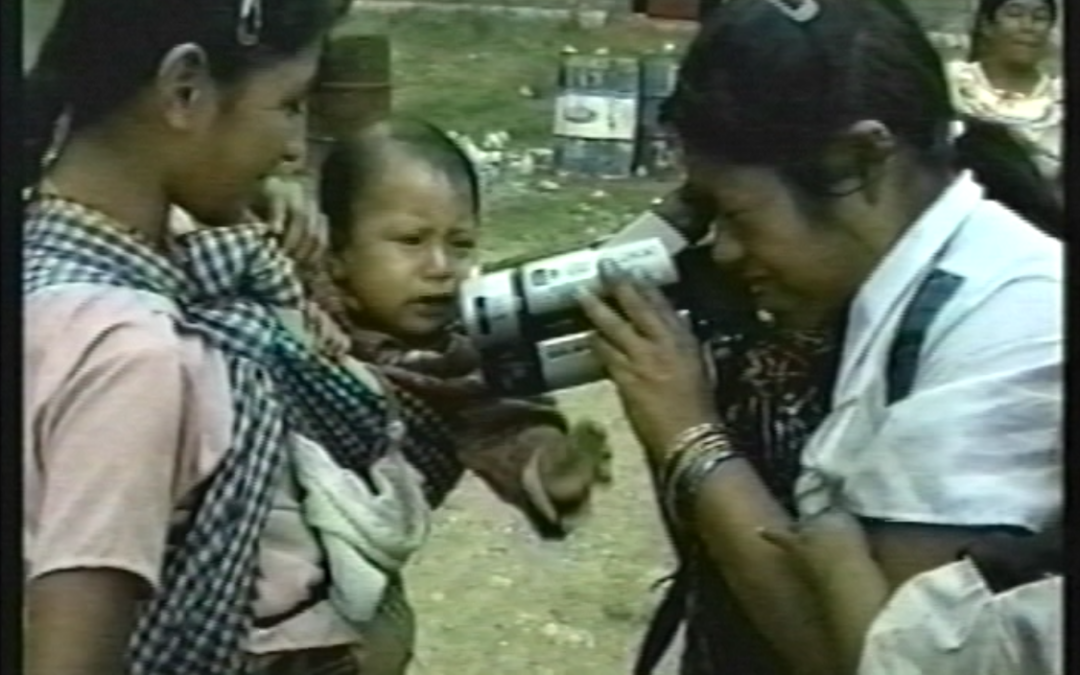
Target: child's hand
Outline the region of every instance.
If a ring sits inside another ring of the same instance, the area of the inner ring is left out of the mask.
[[[783,529],[764,529],[759,533],[763,538],[786,552],[809,580],[820,579],[846,562],[854,559],[871,558],[872,554],[864,530],[857,518],[839,509],[830,508],[815,516]]]
[[[272,231],[278,238],[283,250],[299,266],[318,265],[326,252],[329,232],[317,203],[307,192],[302,177],[280,177],[274,176],[265,180],[256,213],[270,225]]]
[[[305,325],[315,342],[314,347],[318,352],[332,359],[339,359],[347,355],[351,348],[351,341],[348,335],[321,306],[316,303],[309,301],[304,304],[303,310]]]
[[[592,467],[595,483],[607,485],[613,483],[612,465],[612,453],[608,440],[607,431],[601,424],[589,419],[576,422],[570,429],[570,443],[575,454],[580,456],[581,461]]]
[[[608,444],[607,433],[603,426],[593,420],[584,420],[574,424],[567,435],[552,427],[538,427],[525,433],[534,436],[538,448],[540,473],[544,488],[553,502],[560,504],[573,504],[585,501],[595,484],[608,484],[612,482],[611,462],[612,454]]]

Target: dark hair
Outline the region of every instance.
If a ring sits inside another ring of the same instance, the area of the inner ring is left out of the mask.
[[[1010,0],[980,0],[975,11],[974,18],[969,36],[969,48],[968,61],[976,61],[981,55],[981,31],[986,24],[996,22],[998,11]],[[1050,11],[1052,23],[1056,23],[1058,16],[1058,8],[1056,0],[1041,0],[1045,7]]]
[[[902,0],[728,0],[712,11],[683,59],[674,94],[665,102],[663,114],[688,153],[707,161],[777,167],[794,185],[811,195],[826,196],[838,177],[819,161],[835,135],[861,119],[880,119],[923,166],[946,169],[955,164],[971,170],[992,196],[1030,219],[1060,223],[1060,206],[1049,220],[1040,215],[1045,203],[1034,209],[1020,197],[1028,191],[1053,194],[1048,181],[1026,169],[1034,165],[1023,147],[1002,127],[970,119],[965,135],[954,144],[950,130],[956,118],[942,61],[918,21]],[[809,19],[796,19],[798,7],[818,9]]]
[[[1003,204],[1050,236],[1063,238],[1065,230],[1065,210],[1060,197],[1052,182],[1043,175],[1028,149],[1018,143],[1010,130],[1002,125],[973,118],[965,118],[966,132],[955,142],[956,164],[971,168],[985,189],[986,197]]]
[[[456,191],[469,201],[473,216],[479,216],[480,206],[479,178],[472,161],[460,145],[441,129],[422,120],[396,118],[367,129],[352,138],[335,141],[322,164],[319,185],[319,202],[328,223],[331,250],[337,251],[348,245],[353,232],[356,205],[366,194],[385,167],[386,153],[398,149],[410,158],[418,159],[448,179]]]
[[[1036,582],[1050,575],[1060,575],[1065,573],[1065,561],[1062,520],[1058,518],[1045,529],[1036,533],[995,532],[987,534],[976,539],[963,549],[962,556],[970,559],[976,566],[988,587],[995,593],[1003,593],[1029,583]]]
[[[154,77],[161,60],[170,49],[185,42],[199,44],[208,54],[211,73],[220,83],[235,83],[253,70],[295,55],[317,42],[333,23],[335,8],[330,0],[255,0],[247,17],[241,17],[242,0],[66,0],[24,84],[24,139],[29,183],[37,182],[43,156],[52,141],[57,121],[66,113],[70,132],[97,124],[128,102]]]

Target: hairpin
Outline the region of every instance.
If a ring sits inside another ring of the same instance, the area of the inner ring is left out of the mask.
[[[258,45],[263,22],[262,0],[240,0],[239,18],[237,29],[237,39],[240,45],[248,47]]]
[[[950,143],[954,144],[967,133],[967,126],[964,120],[960,119],[956,119],[949,122],[948,135]]]
[[[66,106],[55,121],[49,143],[41,159],[41,167],[43,171],[49,169],[59,156],[70,135],[70,125],[72,112],[70,106]]]
[[[792,20],[798,23],[806,23],[818,17],[821,12],[821,6],[817,0],[765,0],[779,11]]]

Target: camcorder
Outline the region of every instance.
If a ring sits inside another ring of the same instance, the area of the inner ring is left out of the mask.
[[[578,295],[583,290],[603,295],[598,263],[608,259],[630,274],[659,288],[699,340],[713,343],[739,339],[757,328],[760,322],[750,297],[712,264],[707,246],[689,244],[702,238],[701,212],[673,217],[669,197],[666,205],[646,212],[610,239],[581,249],[550,256],[505,264],[465,282],[459,296],[461,325],[480,353],[484,378],[492,389],[506,396],[528,396],[557,391],[599,381],[606,376],[590,349],[591,326],[579,308]],[[704,222],[705,232],[711,219]]]

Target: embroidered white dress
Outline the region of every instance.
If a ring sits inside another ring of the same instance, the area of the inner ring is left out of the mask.
[[[954,104],[959,111],[973,117],[1003,124],[1011,129],[1019,140],[1029,148],[1042,173],[1049,179],[1058,179],[1062,164],[1063,128],[1065,114],[1062,79],[1046,74],[1031,92],[1025,94],[1002,90],[990,83],[978,62],[957,61],[948,64],[947,71]]]

